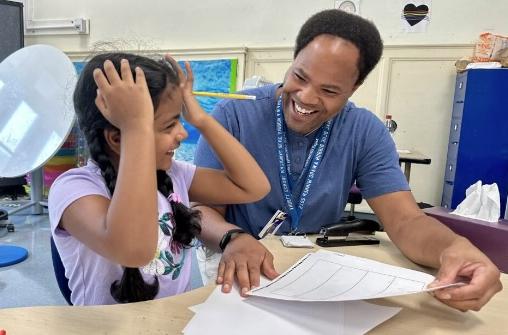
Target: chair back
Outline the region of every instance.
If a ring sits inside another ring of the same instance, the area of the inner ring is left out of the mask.
[[[62,262],[60,255],[57,249],[52,236],[50,238],[52,260],[54,271],[58,286],[62,294],[69,305],[72,305],[70,298],[71,296],[71,291],[68,284],[68,279],[65,275],[65,269]]]

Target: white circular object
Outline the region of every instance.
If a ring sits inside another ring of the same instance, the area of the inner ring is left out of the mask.
[[[72,128],[75,117],[72,98],[77,79],[77,73],[70,59],[61,51],[53,47],[45,45],[33,45],[19,50],[7,57],[0,65],[0,177],[14,177],[24,175],[41,166],[54,155],[63,143]]]
[[[349,13],[356,14],[358,10],[357,5],[352,1],[343,1],[339,4],[338,9],[339,9]]]

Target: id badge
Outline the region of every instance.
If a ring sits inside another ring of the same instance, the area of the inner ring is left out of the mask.
[[[284,247],[295,248],[312,248],[315,246],[312,242],[307,236],[303,235],[284,235],[280,237],[280,239]]]
[[[284,222],[287,216],[287,214],[281,210],[277,210],[275,213],[263,228],[258,235],[261,239],[270,234],[276,234],[276,233],[280,227]]]

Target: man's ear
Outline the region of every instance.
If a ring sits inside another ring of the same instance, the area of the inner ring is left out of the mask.
[[[360,81],[358,81],[356,82],[354,87],[353,90],[353,94],[364,82],[364,80]]]
[[[103,135],[108,146],[112,152],[119,156],[120,155],[120,151],[121,135],[119,130],[117,129],[113,129],[109,128],[111,129],[104,129]]]

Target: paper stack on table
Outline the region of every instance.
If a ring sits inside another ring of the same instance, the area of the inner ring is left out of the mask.
[[[398,313],[401,308],[385,307],[357,300],[394,296],[429,291],[426,286],[435,279],[431,275],[362,258],[323,250],[307,254],[288,270],[272,281],[262,281],[262,286],[250,292],[251,296],[243,299],[235,289],[229,294],[223,294],[218,286],[204,304],[190,308],[196,313],[182,333],[189,335],[208,333],[225,335],[230,334],[275,334],[286,333],[294,335],[303,334],[363,334]]]
[[[242,298],[236,289],[228,294],[221,293],[219,285],[204,303],[190,309],[196,313],[183,331],[187,335],[217,334],[226,335],[282,334],[301,335],[345,334],[350,335],[363,334],[398,313],[401,308],[384,307],[360,301],[344,302],[307,302],[281,301],[256,297]]]

